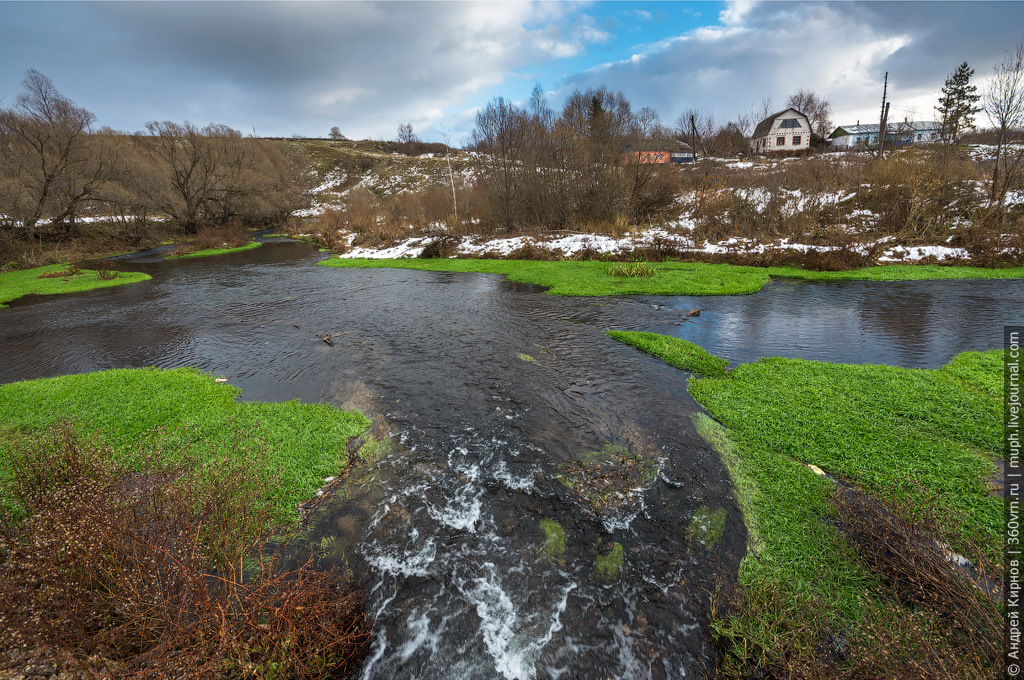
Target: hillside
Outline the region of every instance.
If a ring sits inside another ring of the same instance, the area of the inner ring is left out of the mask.
[[[662,259],[675,257],[756,264],[799,264],[820,269],[840,269],[877,263],[922,261],[938,263],[1015,264],[1024,256],[1024,190],[1010,191],[1003,206],[987,206],[986,185],[989,160],[984,146],[951,151],[938,147],[909,148],[880,159],[864,153],[827,153],[794,157],[710,158],[693,164],[660,166],[649,171],[667,196],[642,221],[607,221],[513,228],[498,224],[495,213],[504,207],[492,183],[495,160],[482,154],[451,150],[451,176],[443,145],[417,156],[403,155],[395,142],[306,140],[284,140],[307,159],[316,177],[311,207],[295,214],[306,219],[295,228],[345,257],[401,257],[431,255],[541,259]],[[571,168],[541,170],[541,182],[565,183],[581,173]],[[545,189],[533,187],[514,208],[528,214],[531,200]],[[630,166],[611,169],[629,174]]]
[[[464,182],[466,172],[474,167],[474,155],[439,144],[416,144],[411,150],[396,142],[365,140],[360,141],[313,139],[281,140],[283,145],[299,153],[308,163],[316,178],[316,186],[311,190],[312,206],[295,214],[301,217],[319,215],[329,208],[340,209],[346,205],[345,196],[352,189],[363,189],[382,199],[406,193],[424,191],[431,187],[450,186],[449,161],[453,172],[459,174]],[[409,156],[402,151],[418,152]]]

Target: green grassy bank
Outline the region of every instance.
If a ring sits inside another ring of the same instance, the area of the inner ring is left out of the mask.
[[[850,483],[868,495],[912,505],[920,500],[919,487],[932,494],[940,515],[954,517],[965,541],[979,546],[991,558],[1001,564],[1002,499],[991,494],[988,481],[996,469],[992,461],[1001,457],[1002,371],[1001,351],[963,353],[935,371],[878,365],[841,365],[794,359],[767,358],[723,372],[723,362],[690,342],[649,333],[609,332],[611,336],[697,374],[689,383],[689,392],[713,416],[695,415],[698,432],[720,452],[733,478],[739,504],[747,518],[750,551],[741,564],[739,580],[747,595],[740,612],[716,622],[716,629],[730,651],[726,666],[741,676],[746,664],[783,667],[796,657],[818,655],[824,630],[854,630],[887,580],[867,567],[839,527],[836,484],[807,467],[813,465]]]
[[[6,307],[6,303],[28,294],[46,295],[81,292],[93,289],[111,287],[151,279],[149,275],[136,272],[118,272],[116,278],[101,280],[99,271],[91,270],[78,270],[78,273],[70,273],[66,276],[42,278],[39,276],[68,270],[66,265],[48,265],[43,267],[7,272],[0,272],[0,308]]]
[[[0,385],[0,470],[4,469],[6,447],[12,438],[40,432],[62,419],[74,418],[78,431],[87,436],[98,436],[118,450],[127,450],[137,441],[155,441],[170,455],[188,446],[204,460],[213,460],[228,452],[241,434],[245,441],[240,443],[248,454],[266,457],[267,468],[279,472],[280,480],[273,488],[273,503],[282,519],[294,514],[296,503],[313,495],[325,477],[337,474],[346,461],[345,443],[366,428],[370,421],[357,412],[343,412],[329,405],[302,404],[296,401],[284,403],[236,402],[241,390],[192,369],[121,369]]]
[[[249,250],[259,247],[263,244],[257,241],[253,241],[244,245],[235,247],[212,249],[207,249],[191,252],[181,255],[173,255],[165,259],[177,259],[196,258],[212,256]]]
[[[398,268],[430,271],[490,273],[503,275],[515,282],[541,285],[549,288],[548,294],[590,296],[639,294],[652,295],[730,295],[756,292],[773,277],[815,280],[861,280],[886,281],[941,279],[1024,278],[1024,267],[1001,269],[955,266],[913,265],[876,266],[858,270],[834,272],[805,270],[793,267],[757,267],[689,262],[664,262],[647,264],[655,271],[652,277],[619,277],[611,274],[616,263],[593,261],[555,261],[468,259],[345,259],[334,257],[318,263],[330,267],[365,268]]]

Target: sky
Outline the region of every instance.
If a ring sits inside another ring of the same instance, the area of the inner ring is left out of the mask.
[[[931,120],[944,79],[966,60],[975,70],[979,90],[995,64],[1024,37],[1024,2],[737,2],[0,2],[0,108],[14,105],[27,69],[34,68],[50,78],[60,92],[96,115],[96,125],[132,132],[154,119],[224,124],[257,136],[326,136],[335,125],[349,138],[394,139],[398,125],[410,122],[419,138],[461,145],[468,142],[477,112],[498,96],[524,104],[538,82],[556,111],[573,89],[604,86],[623,93],[635,107],[652,106],[668,126],[684,111],[693,108],[712,114],[720,124],[760,110],[769,98],[771,111],[783,110],[787,97],[802,88],[831,100],[834,123],[878,122],[883,75],[889,73],[890,120]]]

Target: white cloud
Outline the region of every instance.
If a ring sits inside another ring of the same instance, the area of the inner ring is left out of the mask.
[[[348,104],[366,96],[371,94],[371,90],[359,87],[345,87],[330,91],[321,93],[313,97],[313,105],[322,109],[331,109],[340,104]]]
[[[69,42],[18,46],[2,25],[13,6],[0,4],[0,61],[26,60],[11,77],[17,83],[25,68],[40,65],[26,56],[36,50],[55,65],[43,70],[58,81],[87,83],[88,98],[78,100],[94,110],[102,122],[129,129],[140,129],[149,118],[215,120],[243,129],[258,126],[261,134],[324,133],[335,124],[349,137],[392,137],[398,122],[412,120],[435,126],[442,112],[479,104],[474,98],[503,84],[520,69],[552,60],[578,57],[591,45],[611,38],[579,3],[478,2],[95,3],[72,6],[87,28]],[[35,24],[62,26],[61,7],[44,3],[38,7],[18,6],[18,10],[38,17]],[[95,47],[86,35],[103,33]],[[219,99],[227,83],[233,95]],[[122,117],[129,111],[139,118],[126,121]]]
[[[152,119],[215,121],[268,135],[323,134],[336,124],[350,137],[393,137],[398,123],[412,121],[421,135],[433,138],[444,120],[457,142],[472,128],[473,114],[493,93],[523,99],[523,85],[542,78],[557,94],[549,98],[554,108],[571,87],[605,85],[625,93],[636,106],[654,106],[667,121],[690,106],[712,111],[722,123],[771,96],[780,109],[787,95],[804,87],[832,99],[836,122],[877,117],[883,73],[889,72],[893,112],[915,109],[920,117],[929,117],[944,78],[966,59],[977,71],[978,84],[1007,49],[1020,40],[1024,3],[944,2],[797,3],[734,1],[704,26],[682,34],[657,36],[647,45],[623,44],[613,21],[607,5],[569,2],[0,3],[0,96],[11,102],[26,68],[34,67],[49,75],[64,93],[98,115],[99,123],[133,131]],[[698,16],[691,5],[661,3],[627,8],[647,32],[671,13]],[[591,54],[609,54],[600,65]]]
[[[979,28],[950,42],[943,12],[962,14],[966,22],[991,24],[993,29],[1014,21],[1006,13],[1022,16],[1021,5],[1001,3],[999,7],[978,4],[974,13],[960,3],[901,3],[896,8],[887,3],[762,3],[746,1],[730,3],[719,15],[719,22],[653,43],[630,58],[596,67],[567,79],[566,87],[588,87],[602,84],[624,92],[636,106],[654,106],[665,120],[672,120],[683,110],[694,107],[714,113],[719,124],[757,106],[763,97],[771,97],[777,109],[798,89],[809,89],[832,100],[835,121],[877,118],[883,74],[890,70],[890,97],[893,113],[916,112],[917,118],[932,118],[935,101],[945,75],[965,58],[981,62],[991,50]],[[943,62],[937,62],[932,52],[942,52]]]

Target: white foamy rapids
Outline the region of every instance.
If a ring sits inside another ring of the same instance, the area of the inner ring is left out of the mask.
[[[445,501],[444,505],[437,505],[428,501],[426,508],[431,517],[440,523],[453,529],[475,533],[482,514],[482,497],[485,489],[480,483],[481,473],[480,464],[467,464],[463,462],[470,452],[462,446],[449,452],[449,471],[455,473],[459,486],[454,493],[444,495]]]
[[[482,508],[482,502],[479,497],[483,489],[477,489],[477,497],[466,499],[464,494],[459,493],[460,497],[452,499],[454,503],[439,507],[429,503],[426,507],[431,517],[440,523],[454,529],[475,533],[477,525],[481,518]]]
[[[632,495],[632,500],[616,513],[601,517],[601,521],[606,531],[612,533],[616,531],[628,529],[633,522],[641,513],[645,511],[645,497],[641,494]]]
[[[414,609],[406,620],[408,634],[405,641],[397,651],[399,659],[404,663],[418,650],[422,647],[428,647],[432,653],[437,653],[437,643],[444,630],[446,620],[441,623],[437,630],[431,630],[431,620],[428,610],[420,613],[418,609]]]
[[[492,477],[503,484],[507,488],[514,491],[520,491],[528,493],[533,491],[535,484],[535,480],[532,475],[521,477],[515,475],[509,471],[504,460],[501,460],[495,467],[492,473]]]
[[[373,638],[373,653],[369,659],[364,663],[364,671],[362,676],[362,680],[368,680],[371,678],[373,669],[375,665],[383,656],[387,647],[387,632],[384,628],[375,631]],[[391,595],[390,597],[384,598],[374,612],[373,619],[376,620],[385,610],[394,599],[395,595]]]
[[[395,547],[386,547],[374,542],[367,547],[364,554],[367,563],[378,572],[407,577],[424,577],[430,574],[429,566],[436,560],[437,548],[433,538],[428,538],[418,550],[405,550]]]
[[[536,611],[530,614],[518,611],[512,600],[502,587],[495,573],[495,565],[489,563],[481,566],[487,569],[487,576],[470,580],[462,592],[481,618],[480,631],[486,648],[493,660],[496,669],[506,680],[530,680],[536,677],[536,662],[541,652],[556,632],[562,629],[561,616],[566,608],[568,595],[576,586],[575,582],[564,586],[560,599],[546,616],[546,621],[541,618],[544,614]],[[528,602],[532,608],[536,605]]]

